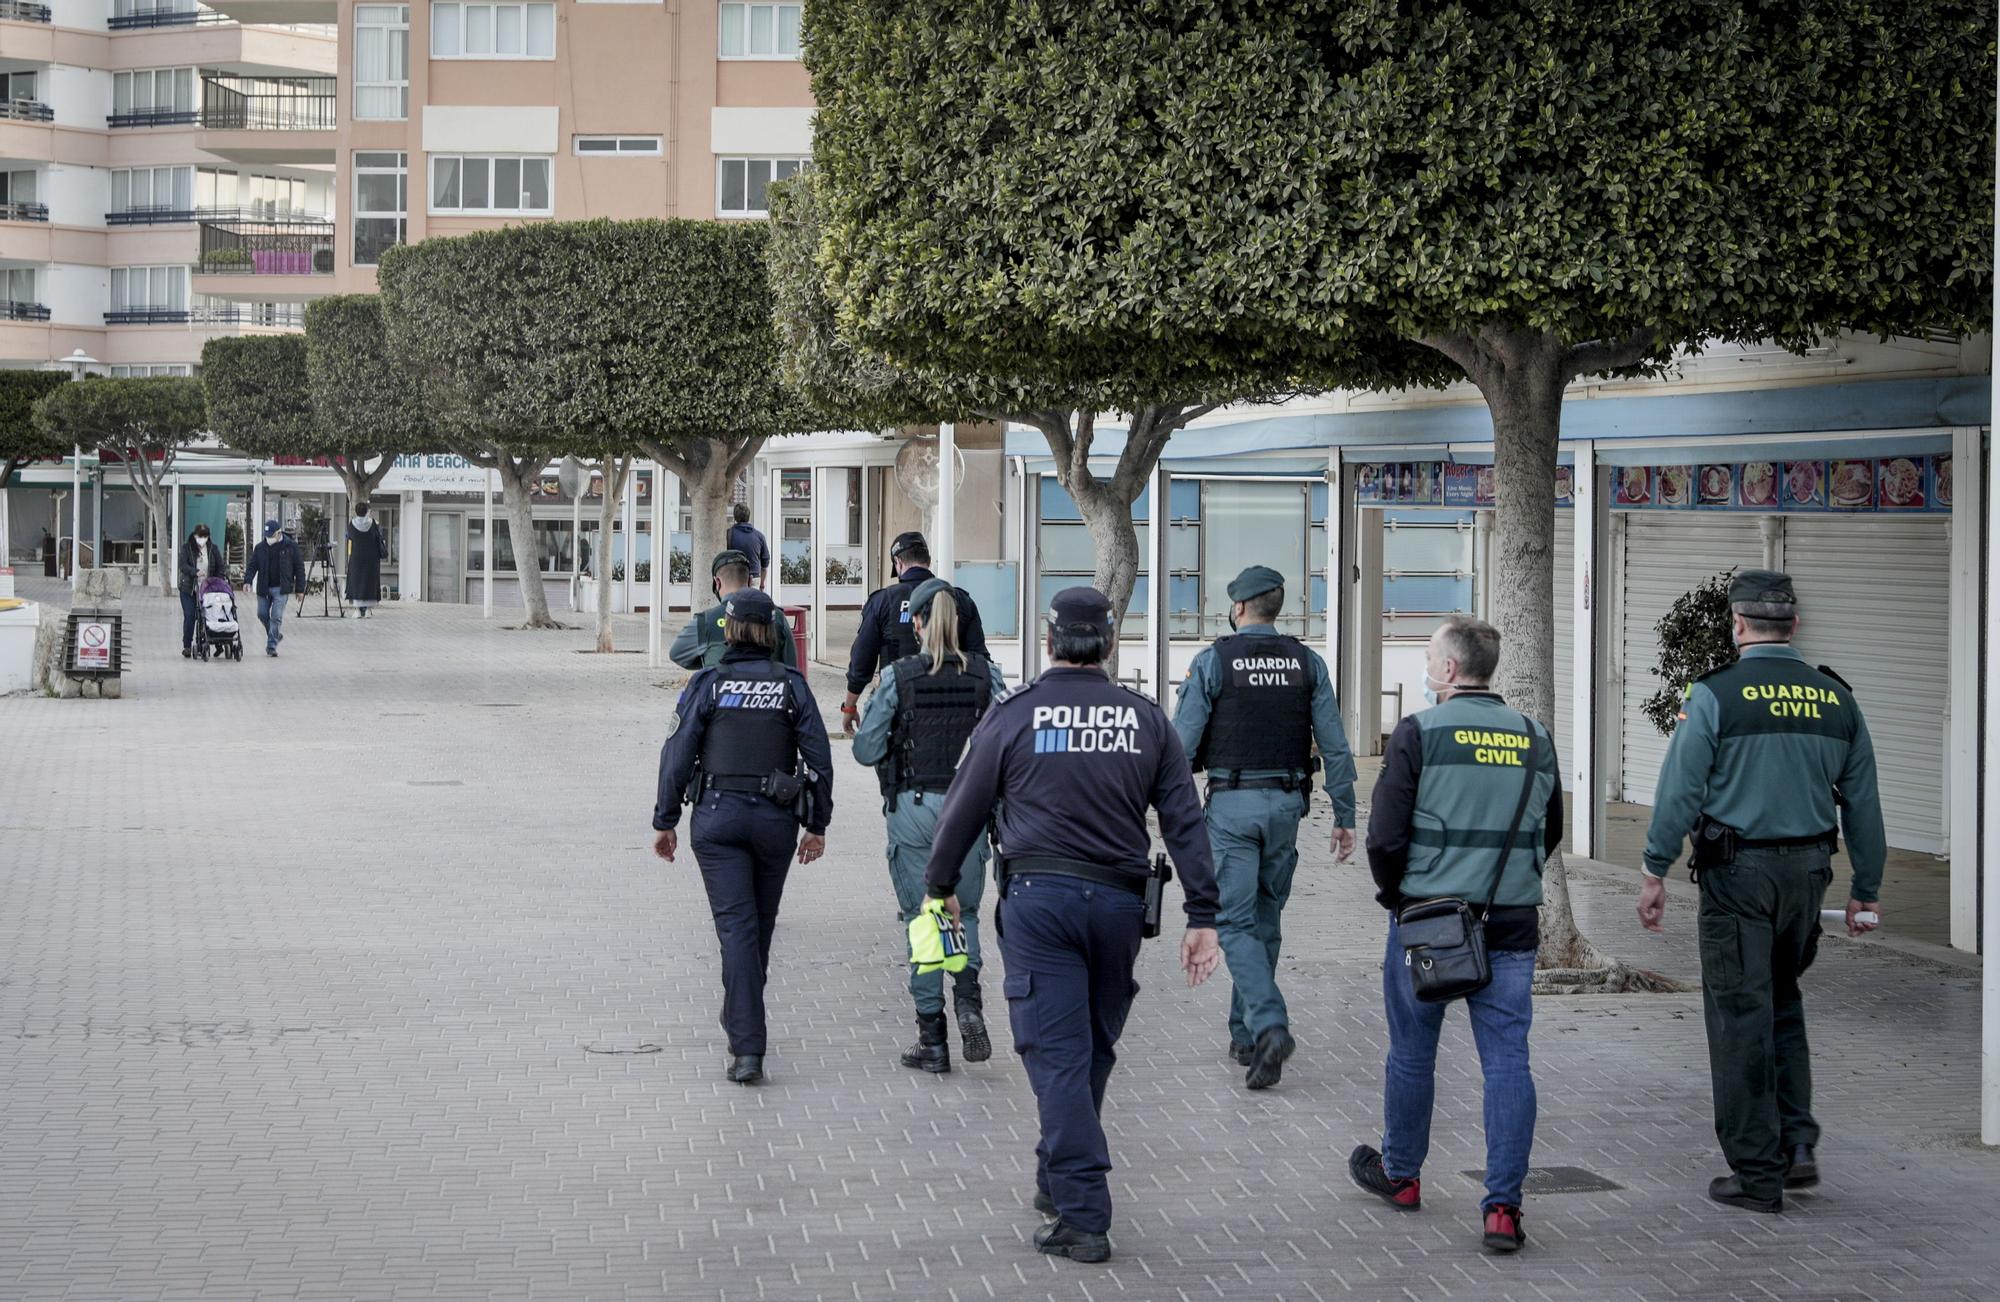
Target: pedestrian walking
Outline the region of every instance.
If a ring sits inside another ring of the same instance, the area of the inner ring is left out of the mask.
[[[227,577],[225,562],[220,550],[212,541],[208,524],[197,524],[179,550],[177,562],[178,591],[183,615],[182,632],[182,658],[192,658],[196,626],[200,616],[199,596],[201,585],[212,577]]]
[[[991,659],[964,651],[960,645],[957,599],[949,584],[934,578],[917,587],[911,598],[912,625],[923,649],[888,666],[870,697],[852,747],[855,759],[878,770],[888,827],[887,864],[907,942],[908,924],[923,911],[926,900],[925,875],[939,816],[966,744],[978,723],[1005,690],[1004,676]],[[953,1002],[964,1060],[977,1063],[989,1059],[993,1047],[983,1014],[978,912],[989,853],[987,838],[980,834],[961,864],[958,898],[967,947],[967,966],[953,975]],[[921,969],[912,952],[909,985],[916,1011],[919,1041],[901,1055],[902,1066],[935,1073],[949,1072],[951,1064],[943,999],[944,971]]]
[[[932,559],[923,534],[913,531],[899,534],[892,543],[889,557],[895,581],[871,594],[864,605],[850,654],[846,696],[841,708],[844,731],[851,737],[859,725],[859,698],[882,669],[920,650],[911,626],[910,599],[916,588],[935,577],[929,568]],[[979,613],[969,594],[955,587],[961,648],[970,654],[988,654]]]
[[[725,624],[724,605],[736,593],[752,586],[749,558],[739,551],[726,550],[717,554],[712,564],[712,590],[718,604],[695,613],[670,644],[668,655],[674,663],[689,669],[711,667],[721,663],[728,648],[724,632]],[[787,666],[796,667],[798,659],[794,637],[782,611],[778,611],[772,657]]]
[[[1259,1090],[1275,1085],[1295,1048],[1285,1001],[1275,982],[1283,914],[1298,861],[1297,829],[1309,806],[1313,772],[1322,770],[1335,821],[1330,848],[1339,862],[1351,858],[1355,843],[1355,770],[1327,666],[1318,655],[1274,626],[1285,601],[1284,578],[1277,571],[1261,565],[1245,568],[1228,586],[1231,634],[1198,653],[1180,690],[1174,724],[1194,769],[1208,772],[1205,814],[1220,898],[1219,935],[1233,984],[1228,1020],[1230,1057],[1247,1069],[1246,1087]]]
[[[372,607],[381,600],[381,569],[388,552],[387,536],[371,516],[369,503],[361,502],[356,508],[345,534],[346,562],[346,598],[358,608],[360,618],[367,618]]]
[[[767,541],[764,534],[750,523],[751,515],[748,505],[737,503],[733,509],[733,522],[726,535],[726,548],[740,553],[746,558],[750,571],[750,585],[761,588],[767,587],[764,581],[771,568],[771,559]]]
[[[1093,588],[1061,590],[1052,599],[1046,648],[1050,667],[1033,682],[992,706],[973,733],[940,815],[926,874],[928,892],[958,918],[964,862],[997,810],[1000,889],[995,922],[1006,965],[1004,988],[1014,1042],[1037,1098],[1040,1122],[1035,1207],[1054,1220],[1034,1236],[1039,1252],[1086,1262],[1107,1261],[1112,1207],[1107,1178],[1111,1165],[1101,1114],[1118,1042],[1138,987],[1132,976],[1157,870],[1149,865],[1148,809],[1157,810],[1161,832],[1183,882],[1187,923],[1180,959],[1191,987],[1204,981],[1222,960],[1215,930],[1217,897],[1210,851],[1187,758],[1171,723],[1151,699],[1111,681],[1103,668],[1115,642],[1109,600]]]
[[[1792,579],[1781,571],[1749,570],[1734,575],[1728,591],[1738,660],[1690,683],[1658,782],[1644,859],[1638,915],[1647,930],[1662,931],[1666,904],[1664,878],[1691,836],[1690,867],[1700,889],[1698,927],[1716,1135],[1732,1174],[1712,1180],[1708,1195],[1717,1202],[1760,1212],[1782,1211],[1784,1189],[1816,1185],[1819,1126],[1813,1116],[1810,1058],[1799,979],[1813,962],[1821,935],[1820,911],[1833,875],[1830,858],[1844,829],[1853,869],[1844,925],[1853,936],[1879,925],[1879,889],[1887,850],[1871,739],[1852,688],[1830,669],[1810,667],[1792,644],[1800,609]]]
[[[746,587],[723,603],[728,649],[719,665],[696,673],[681,694],[662,751],[654,821],[656,854],[674,860],[683,800],[694,805],[691,836],[720,943],[724,999],[721,1020],[729,1045],[728,1079],[747,1085],[761,1080],[768,1042],[764,998],[771,948],[785,881],[795,852],[801,865],[820,858],[832,805],[831,755],[826,729],[806,679],[799,671],[776,662],[772,653],[779,615],[767,594]]]
[[[1483,1244],[1490,1252],[1511,1253],[1523,1246],[1522,1186],[1528,1169],[1536,1120],[1536,1092],[1528,1051],[1543,864],[1562,841],[1563,807],[1556,752],[1545,726],[1506,704],[1490,686],[1501,652],[1500,633],[1485,621],[1455,616],[1435,631],[1426,650],[1425,693],[1431,707],[1401,719],[1389,741],[1372,799],[1367,851],[1380,903],[1391,912],[1382,977],[1390,1045],[1385,1068],[1383,1147],[1360,1145],[1350,1156],[1350,1175],[1361,1188],[1406,1211],[1421,1207],[1421,1172],[1429,1150],[1436,1054],[1445,1013],[1456,992],[1419,984],[1477,946],[1491,979],[1461,986],[1483,1073],[1487,1158],[1482,1213]]]
[[[286,596],[304,592],[306,584],[305,567],[291,527],[281,528],[277,520],[269,520],[264,525],[264,539],[257,544],[246,565],[245,586],[255,592],[258,600],[258,616],[267,633],[266,656],[276,657],[283,638],[282,626]]]

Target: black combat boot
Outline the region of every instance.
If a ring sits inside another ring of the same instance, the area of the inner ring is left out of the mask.
[[[918,1014],[919,1041],[901,1054],[901,1062],[903,1066],[936,1074],[948,1073],[951,1068],[948,1045],[946,1017],[940,1012],[935,1014]]]
[[[974,975],[971,979],[957,979],[954,985],[954,1006],[960,1034],[963,1057],[968,1062],[984,1062],[992,1056],[992,1042],[983,1015],[983,997],[977,979]]]

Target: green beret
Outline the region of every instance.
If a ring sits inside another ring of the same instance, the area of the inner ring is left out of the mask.
[[[1787,574],[1773,570],[1754,569],[1737,571],[1729,585],[1728,599],[1731,604],[1748,603],[1775,605],[1796,605],[1797,600],[1791,577]]]
[[[717,553],[713,560],[711,570],[712,576],[718,574],[723,567],[730,565],[739,565],[750,568],[750,561],[747,555],[739,550],[730,549]]]
[[[1228,585],[1227,594],[1232,601],[1247,601],[1270,591],[1283,588],[1285,580],[1280,573],[1266,566],[1254,565],[1245,569]]]
[[[936,594],[952,590],[952,585],[940,578],[934,577],[918,585],[911,594],[909,610],[912,617],[928,619]]]

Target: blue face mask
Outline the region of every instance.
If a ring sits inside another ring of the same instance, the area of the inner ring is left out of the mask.
[[[1433,686],[1434,681],[1426,670],[1424,676],[1424,685],[1423,694],[1426,701],[1431,707],[1440,704],[1440,691],[1451,686],[1447,683],[1441,683]]]

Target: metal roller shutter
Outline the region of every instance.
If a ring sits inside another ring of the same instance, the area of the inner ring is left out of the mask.
[[[1756,517],[1633,512],[1621,514],[1624,535],[1620,573],[1622,633],[1620,651],[1621,745],[1620,768],[1621,800],[1651,806],[1669,739],[1657,731],[1641,710],[1660,685],[1655,672],[1660,650],[1655,625],[1677,599],[1705,577],[1732,568],[1754,568],[1763,562],[1763,546]]]
[[[1552,726],[1559,755],[1561,779],[1565,791],[1571,786],[1572,727],[1573,723],[1573,686],[1572,659],[1574,644],[1573,596],[1574,590],[1574,510],[1557,510],[1554,543],[1554,576],[1555,716]]]
[[[1827,665],[1852,685],[1869,727],[1877,757],[1882,805],[1890,846],[1930,853],[1943,851],[1943,801],[1948,651],[1949,521],[1943,517],[1905,518],[1878,515],[1851,519],[1788,519],[1784,554],[1801,602],[1799,649],[1810,663]]]

